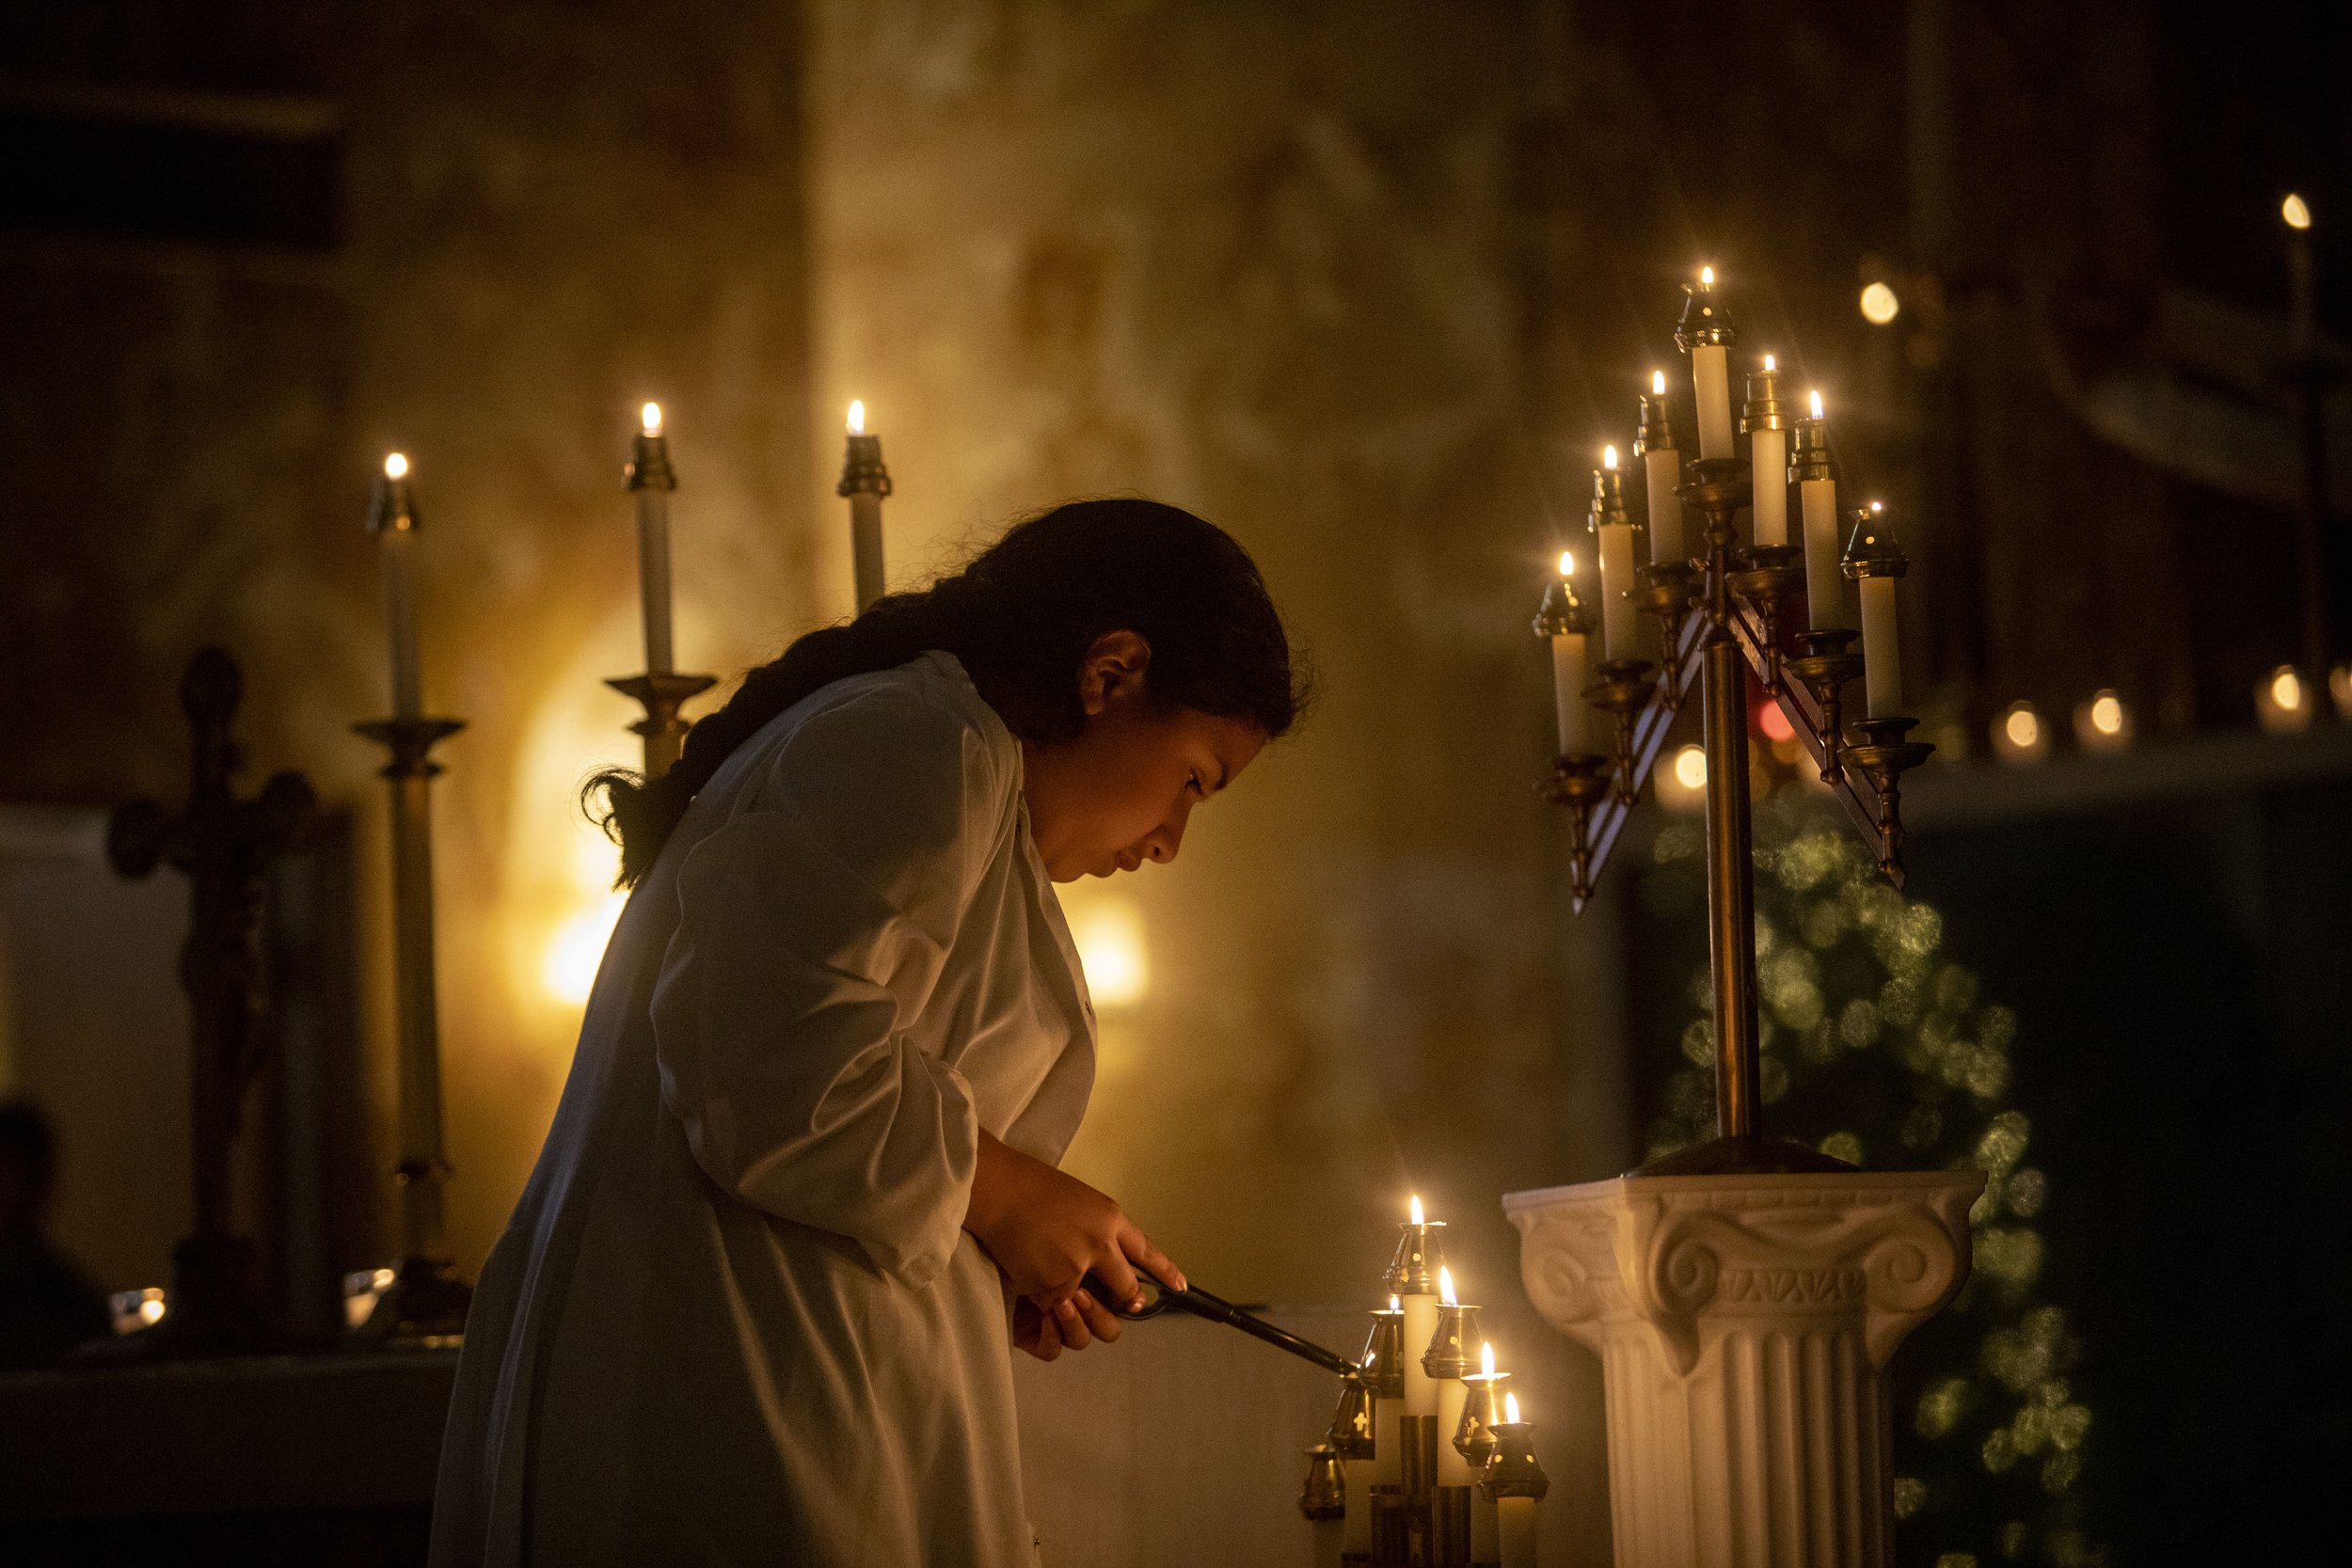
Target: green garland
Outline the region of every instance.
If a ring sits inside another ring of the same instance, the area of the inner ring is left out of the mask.
[[[2067,1379],[2082,1349],[2062,1307],[2039,1290],[2046,1243],[2035,1223],[2049,1198],[2049,1180],[2027,1159],[2033,1132],[2027,1113],[2008,1101],[2019,1020],[2009,1007],[1980,1002],[1978,976],[1943,953],[1943,922],[1934,908],[1894,891],[1817,791],[1784,785],[1756,810],[1757,958],[1762,1035],[1761,1087],[1771,1130],[1870,1169],[1982,1168],[1989,1183],[1974,1211],[1974,1274],[1955,1304],[1915,1335],[1896,1367],[1898,1542],[1902,1560],[1941,1568],[1989,1568],[2007,1561],[2101,1568],[2110,1554],[2083,1529],[2078,1487],[2093,1418]],[[1648,1141],[1652,1158],[1701,1142],[1715,1132],[1710,979],[1701,966],[1688,994],[1700,1014],[1679,1035],[1684,1064],[1664,1080]],[[1704,904],[1701,831],[1675,822],[1658,834],[1640,895],[1652,914],[1674,917]]]

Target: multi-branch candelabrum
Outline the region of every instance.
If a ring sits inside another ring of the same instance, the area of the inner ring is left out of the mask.
[[[1736,454],[1726,433],[1714,443],[1720,454],[1681,462],[1670,493],[1699,516],[1694,554],[1631,569],[1629,582],[1610,581],[1611,559],[1598,550],[1604,594],[1620,594],[1659,626],[1661,659],[1613,656],[1595,668],[1581,698],[1610,718],[1607,749],[1564,747],[1542,790],[1570,812],[1572,903],[1581,911],[1664,748],[1671,725],[1695,682],[1704,717],[1707,861],[1719,1138],[1647,1168],[1656,1174],[1848,1168],[1802,1146],[1765,1142],[1757,1127],[1759,1049],[1748,742],[1751,677],[1773,703],[1892,882],[1901,885],[1900,780],[1933,750],[1909,738],[1916,719],[1889,712],[1896,688],[1891,589],[1908,567],[1882,506],[1856,512],[1838,569],[1862,587],[1872,707],[1849,728],[1844,689],[1867,672],[1841,605],[1807,606],[1806,545],[1742,544],[1737,519],[1753,496],[1750,459]],[[1718,430],[1729,429],[1723,355],[1735,336],[1708,277],[1692,291],[1676,340],[1694,358],[1704,453],[1710,395],[1722,401]],[[1549,587],[1535,626],[1557,649],[1594,631],[1594,611],[1565,573]],[[1612,465],[1597,472],[1592,515],[1597,543],[1610,528],[1630,528],[1622,476]],[[1832,478],[1817,402],[1814,420],[1800,429],[1788,477],[1796,482]],[[1771,359],[1750,386],[1748,430],[1756,431],[1760,404],[1779,430]],[[1589,733],[1562,693],[1563,740]],[[1645,426],[1645,456],[1655,463],[1659,446]]]

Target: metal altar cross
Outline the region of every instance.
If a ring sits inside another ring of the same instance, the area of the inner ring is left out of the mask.
[[[192,759],[189,800],[177,815],[148,800],[118,807],[109,820],[107,848],[112,867],[126,878],[141,879],[167,863],[188,878],[191,915],[178,971],[190,1003],[194,1229],[174,1250],[174,1280],[166,1319],[140,1336],[143,1352],[166,1355],[216,1354],[259,1347],[270,1335],[251,1291],[251,1243],[230,1233],[230,1163],[246,1089],[269,1054],[265,972],[257,940],[264,880],[269,865],[293,846],[308,820],[316,797],[300,773],[280,771],[252,800],[238,800],[231,782],[243,760],[230,730],[243,688],[238,665],[225,650],[208,646],[196,653],[181,681],[180,697],[191,729]]]

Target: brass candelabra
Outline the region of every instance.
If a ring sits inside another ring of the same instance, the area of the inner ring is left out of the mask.
[[[1848,1165],[1802,1146],[1764,1138],[1758,1121],[1760,1067],[1748,740],[1750,678],[1778,707],[1828,788],[1896,887],[1903,884],[1900,780],[1933,750],[1909,738],[1915,718],[1875,712],[1849,727],[1843,689],[1867,673],[1855,631],[1831,623],[1832,607],[1808,605],[1802,546],[1741,544],[1736,520],[1752,497],[1750,461],[1735,454],[1682,462],[1677,496],[1701,518],[1696,557],[1643,565],[1622,588],[1604,579],[1602,593],[1620,592],[1661,628],[1661,659],[1613,657],[1597,666],[1581,697],[1612,721],[1607,749],[1564,750],[1541,790],[1569,811],[1571,903],[1581,912],[1663,750],[1675,718],[1695,684],[1704,719],[1706,845],[1719,1137],[1643,1169],[1643,1175],[1845,1170]],[[1899,578],[1908,565],[1880,507],[1858,513],[1852,539],[1839,564],[1848,580]],[[1545,638],[1585,637],[1593,630],[1594,613],[1565,576],[1547,594],[1535,628]],[[1728,348],[1733,331],[1708,280],[1676,335],[1684,351]],[[1626,524],[1622,486],[1613,468],[1599,476],[1593,509],[1596,529]],[[1790,475],[1810,477],[1822,461],[1818,414]],[[1890,600],[1882,657],[1893,668]]]

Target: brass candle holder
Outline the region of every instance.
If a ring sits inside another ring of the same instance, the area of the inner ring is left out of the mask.
[[[1462,1416],[1452,1439],[1454,1448],[1475,1470],[1482,1472],[1498,1445],[1493,1430],[1502,1420],[1502,1396],[1507,1390],[1512,1375],[1506,1372],[1479,1371],[1468,1374],[1462,1379],[1468,1386]]]
[[[649,781],[661,777],[678,759],[690,723],[679,716],[683,704],[717,684],[717,677],[650,667],[643,674],[607,679],[606,685],[640,703],[646,717],[629,727],[641,738],[644,777]],[[662,502],[676,487],[676,478],[669,457],[666,436],[658,428],[641,429],[634,436],[631,460],[625,468],[625,487],[633,495]],[[665,515],[662,524],[664,536],[658,549],[647,542],[645,526],[641,522],[641,568],[648,594],[659,594],[666,606],[670,589]],[[660,651],[649,654],[649,666],[668,659],[667,632]]]
[[[1540,1500],[1549,1490],[1549,1480],[1533,1449],[1533,1423],[1503,1421],[1491,1426],[1496,1447],[1488,1459],[1479,1488],[1492,1500],[1519,1497]]]
[[[1752,497],[1750,463],[1735,455],[1686,462],[1678,493],[1701,553],[1690,566],[1657,562],[1640,574],[1639,603],[1661,626],[1661,661],[1617,659],[1602,664],[1583,695],[1613,721],[1613,744],[1606,758],[1584,752],[1557,758],[1539,789],[1571,812],[1571,902],[1581,912],[1644,784],[1662,755],[1677,711],[1693,682],[1701,688],[1707,769],[1707,865],[1716,1053],[1717,1140],[1644,1168],[1644,1174],[1719,1174],[1848,1168],[1806,1148],[1765,1140],[1758,1126],[1760,1067],[1748,752],[1750,678],[1775,703],[1889,881],[1902,885],[1899,779],[1933,750],[1908,737],[1915,720],[1880,715],[1859,726],[1864,739],[1851,743],[1844,735],[1843,687],[1869,671],[1851,632],[1816,626],[1793,632],[1796,594],[1809,579],[1800,546],[1742,544],[1736,520]],[[1718,293],[1694,290],[1677,336],[1685,350],[1730,348],[1737,336]],[[1820,420],[1794,420],[1789,479],[1830,478],[1834,471]],[[1880,550],[1847,570],[1856,576],[1894,574],[1895,561]],[[1776,394],[1769,410],[1752,409],[1749,429],[1780,428]],[[1645,400],[1645,439],[1659,402]]]

